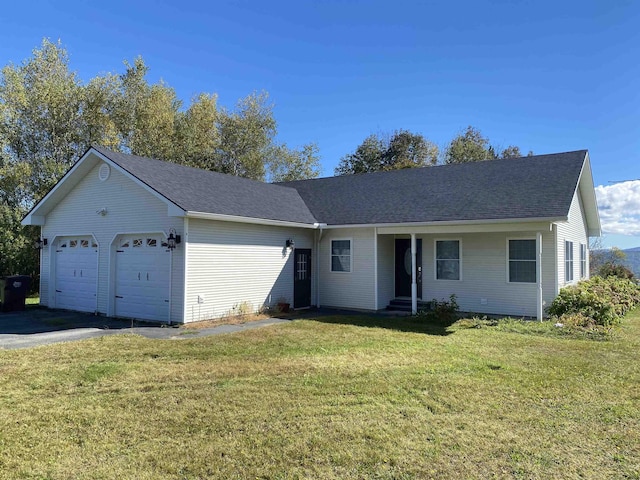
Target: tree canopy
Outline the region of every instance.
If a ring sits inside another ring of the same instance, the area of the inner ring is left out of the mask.
[[[356,148],[355,152],[344,156],[335,170],[335,175],[355,174],[436,165],[438,158],[438,147],[421,135],[404,130],[398,130],[391,135],[373,134],[369,136]]]
[[[500,158],[515,158],[523,156],[519,147],[511,145],[505,148],[494,146],[489,141],[477,128],[470,126],[451,140],[442,154],[434,143],[426,139],[423,135],[405,130],[398,130],[391,134],[373,134],[366,137],[353,153],[344,155],[335,170],[335,175],[345,175],[407,168],[433,166],[439,163],[450,164],[492,160]],[[534,154],[530,151],[528,157]]]
[[[518,146],[510,145],[503,149],[491,145],[489,139],[483,136],[480,130],[469,125],[465,130],[452,139],[445,151],[444,160],[446,164],[473,162],[491,160],[501,158],[515,158],[523,156]],[[528,156],[533,155],[533,152],[529,151]]]

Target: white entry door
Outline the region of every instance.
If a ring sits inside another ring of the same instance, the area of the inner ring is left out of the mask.
[[[55,301],[53,305],[57,308],[88,312],[94,312],[98,309],[96,303],[97,281],[97,263],[98,247],[91,236],[74,236],[72,237],[63,237],[56,240],[55,251]]]
[[[115,282],[115,316],[119,317],[163,321],[169,321],[170,253],[167,248],[162,246],[163,236],[151,234],[140,234],[123,236],[118,239],[116,247]]]

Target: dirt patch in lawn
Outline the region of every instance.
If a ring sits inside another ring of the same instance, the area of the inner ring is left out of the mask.
[[[227,316],[216,319],[212,319],[193,322],[188,323],[183,326],[184,329],[201,329],[214,327],[224,325],[235,325],[248,323],[267,319],[275,317],[280,318],[291,318],[292,314],[291,313],[265,312],[266,313],[244,314],[246,315]]]

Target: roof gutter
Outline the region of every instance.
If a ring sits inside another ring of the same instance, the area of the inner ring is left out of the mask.
[[[275,226],[314,229],[316,229],[325,224],[312,223],[314,224],[307,223],[284,221],[280,220],[256,218],[232,215],[210,213],[191,211],[187,211],[185,215],[186,217],[191,218],[209,220],[215,220],[240,223],[255,224]]]
[[[462,220],[442,221],[420,222],[381,223],[363,224],[326,225],[323,228],[328,229],[357,228],[366,227],[370,228],[373,227],[381,228],[388,227],[422,227],[445,226],[476,225],[496,224],[517,223],[545,223],[564,222],[568,221],[568,216],[561,217],[547,217],[525,218],[488,219],[484,220]]]

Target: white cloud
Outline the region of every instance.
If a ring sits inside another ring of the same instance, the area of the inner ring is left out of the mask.
[[[635,180],[604,186],[597,186],[595,189],[597,198],[603,234],[618,234],[625,235],[640,236],[640,180]]]

